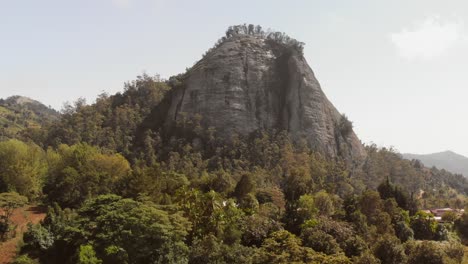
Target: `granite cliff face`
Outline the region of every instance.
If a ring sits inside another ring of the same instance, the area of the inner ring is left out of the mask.
[[[187,116],[198,114],[202,117],[201,124],[205,127],[214,127],[221,137],[228,137],[234,133],[245,135],[260,130],[286,130],[294,141],[305,139],[312,148],[332,157],[341,156],[348,158],[357,158],[365,155],[364,147],[351,129],[342,128],[346,120],[327,99],[313,73],[300,51],[266,37],[247,34],[238,34],[225,39],[216,47],[207,53],[182,79],[182,84],[167,95],[166,102],[162,104],[160,122],[166,131],[174,127],[178,120]]]

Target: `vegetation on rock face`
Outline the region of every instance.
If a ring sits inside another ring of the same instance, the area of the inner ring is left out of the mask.
[[[344,138],[345,137],[349,135],[349,133],[351,133],[353,126],[352,122],[350,121],[346,115],[342,115],[338,126],[341,134]]]
[[[297,54],[303,55],[304,43],[296,40],[288,36],[286,33],[282,32],[273,31],[269,29],[265,31],[260,25],[246,24],[242,24],[240,25],[230,26],[227,30],[224,37],[220,38],[217,42],[214,47],[207,51],[204,56],[207,56],[210,52],[218,47],[224,43],[224,42],[236,37],[245,35],[257,37],[269,41],[274,44],[279,45],[283,47],[287,50],[297,52]]]
[[[293,143],[286,131],[258,131],[247,136],[234,135],[229,139],[217,137],[213,128],[204,128],[200,124],[203,117],[191,116],[179,119],[171,135],[148,126],[158,115],[155,106],[164,103],[163,97],[173,86],[180,85],[175,78],[168,81],[144,75],[126,84],[124,92],[112,96],[101,95],[93,105],[87,105],[82,99],[65,109],[60,119],[40,129],[40,136],[25,135],[22,141],[12,139],[0,142],[0,194],[1,212],[8,212],[26,202],[26,198],[49,206],[46,219],[38,225],[30,225],[24,235],[20,255],[15,263],[256,263],[461,263],[464,253],[458,238],[468,239],[468,215],[444,215],[445,224],[436,223],[434,218],[420,209],[442,206],[463,207],[468,185],[466,179],[434,168],[428,169],[416,161],[405,160],[391,149],[380,149],[373,145],[366,147],[367,155],[362,164],[352,164],[337,157],[331,158],[298,142]],[[238,34],[265,35],[260,27],[248,26],[230,27],[227,38]],[[353,125],[343,115],[339,133],[345,138]],[[2,197],[12,202],[13,206],[2,203]]]

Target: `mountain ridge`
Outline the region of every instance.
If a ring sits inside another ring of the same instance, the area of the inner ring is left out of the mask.
[[[463,176],[468,177],[468,158],[462,155],[450,150],[427,154],[419,154],[403,153],[402,156],[407,159],[414,159],[419,160],[425,165],[429,167],[435,166],[440,169],[444,169],[450,172],[465,175]]]

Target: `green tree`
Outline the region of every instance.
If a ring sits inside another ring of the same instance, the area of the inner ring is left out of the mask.
[[[464,258],[465,252],[465,248],[460,242],[454,241],[449,241],[451,242],[447,242],[443,243],[443,250],[447,256],[447,257],[451,259],[455,262],[458,263],[462,263]]]
[[[446,222],[453,222],[451,223],[455,222],[455,221],[458,217],[456,213],[452,211],[447,211],[449,212],[445,212],[442,216],[442,220]]]
[[[315,206],[317,209],[319,214],[323,216],[330,216],[334,214],[335,210],[333,202],[333,200],[328,193],[322,190],[323,191],[320,191],[314,195],[314,202]]]
[[[185,175],[165,170],[157,163],[155,163],[149,167],[145,166],[141,167],[136,167],[128,176],[123,178],[118,188],[118,193],[120,193],[127,197],[135,198],[135,199],[142,195],[147,196],[154,202],[160,204],[172,204],[172,197],[174,197],[179,189],[189,186],[189,181]]]
[[[405,263],[407,258],[405,252],[404,247],[401,245],[399,240],[395,237],[388,235],[386,235],[379,240],[374,247],[373,251],[375,256],[380,260],[382,264],[398,264]]]
[[[26,143],[16,140],[10,140],[8,141],[0,142],[0,169],[0,192],[5,192],[12,191],[28,197],[30,199],[34,199],[40,197],[45,175],[47,171],[47,165],[44,151],[37,145],[30,143]]]
[[[208,263],[227,264],[243,264],[247,264],[252,263],[252,259],[253,249],[248,247],[243,246],[238,244],[228,245],[224,244],[218,239],[214,235],[209,235],[201,239],[196,239],[193,243],[191,249],[189,263],[192,264],[204,264]]]
[[[441,248],[434,242],[430,241],[423,241],[418,243],[410,249],[408,260],[408,264],[418,264],[422,263],[427,264],[442,264],[447,263],[447,258],[445,254]]]
[[[408,226],[408,224],[402,221],[399,222],[395,224],[395,230],[396,236],[401,240],[399,241],[405,242],[414,238],[414,233],[412,229]]]
[[[52,208],[42,224],[53,239],[53,244],[42,248],[40,241],[49,236],[34,236],[34,232],[28,231],[26,235],[25,245],[22,249],[24,253],[35,253],[45,263],[59,264],[64,263],[75,263],[74,258],[81,258],[84,263],[98,263],[101,259],[103,264],[122,263],[188,263],[188,248],[184,241],[190,228],[190,223],[176,211],[168,212],[160,209],[154,204],[147,202],[140,202],[130,199],[125,199],[116,195],[102,195],[95,198],[88,200],[74,213],[70,213],[68,209]],[[86,241],[87,246],[83,246]]]
[[[245,218],[243,226],[242,241],[243,245],[250,246],[255,246],[260,247],[264,240],[272,233],[278,231],[283,230],[282,223],[281,223],[270,218],[270,217],[258,214],[254,214]]]
[[[46,184],[44,190],[47,195],[49,200],[59,203],[61,206],[75,208],[79,207],[83,201],[101,194],[108,194],[116,191],[119,183],[130,173],[130,166],[127,160],[122,156],[118,154],[104,154],[97,148],[84,144],[79,144],[70,147],[62,144],[58,149],[56,153],[49,153],[48,155],[51,166]]]
[[[387,177],[386,181],[385,181],[379,185],[377,189],[382,199],[384,200],[393,198],[397,202],[399,207],[403,208],[405,210],[409,210],[410,202],[407,195],[402,189],[395,185],[390,182],[389,177]]]
[[[361,196],[359,205],[360,207],[360,211],[365,215],[371,220],[377,215],[379,214],[383,207],[383,204],[381,199],[379,193],[371,190],[366,190]]]
[[[361,255],[362,256],[356,257],[353,260],[353,262],[356,264],[379,264],[381,263],[379,259],[377,259],[374,255],[369,252],[366,252]]]
[[[52,247],[55,241],[51,231],[46,228],[40,224],[34,225],[28,223],[28,230],[23,235],[23,240],[24,244],[21,250],[28,253],[30,255],[39,257],[41,255],[41,251],[46,251]]]
[[[324,232],[325,231],[309,228],[303,231],[301,235],[304,245],[313,249],[318,252],[322,252],[328,255],[337,254],[343,252],[339,245],[336,241],[334,237]]]
[[[413,229],[414,233],[414,237],[415,239],[426,240],[431,240],[434,238],[436,231],[437,227],[437,223],[433,216],[430,214],[426,213],[422,211],[418,211],[411,219],[411,228]]]
[[[306,263],[312,261],[315,253],[312,249],[306,247],[302,247],[301,240],[294,235],[285,230],[272,233],[270,237],[265,240],[263,244],[255,258],[254,263]]]
[[[437,241],[444,241],[449,240],[449,232],[447,228],[444,224],[438,223],[434,233],[434,235],[433,239]]]
[[[79,249],[78,255],[78,259],[77,264],[100,264],[103,262],[97,258],[96,255],[96,254],[92,246],[90,245],[81,245]]]
[[[188,226],[188,222],[184,219],[177,215],[169,215],[167,212],[157,209],[154,205],[142,203],[129,199],[124,199],[114,195],[106,195],[87,201],[78,212],[80,225],[84,232],[87,241],[93,242],[97,257],[105,261],[107,248],[115,246],[125,251],[128,257],[130,263],[183,263],[187,261],[188,250],[183,241],[187,234]]]
[[[234,196],[239,200],[240,200],[246,196],[247,194],[252,192],[255,188],[255,182],[254,180],[250,174],[245,174],[241,177],[240,181],[237,184],[234,191]]]
[[[297,203],[297,216],[299,220],[299,223],[303,223],[307,220],[312,219],[318,212],[317,204],[314,198],[314,196],[306,194],[300,197]]]

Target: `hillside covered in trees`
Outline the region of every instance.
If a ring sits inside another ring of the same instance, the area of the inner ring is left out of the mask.
[[[468,158],[462,155],[456,153],[452,151],[444,151],[444,152],[422,155],[414,154],[410,154],[406,153],[402,154],[404,158],[409,159],[416,159],[421,161],[427,167],[436,167],[440,169],[444,169],[450,172],[464,175],[466,178],[468,174]]]
[[[0,140],[2,140],[19,137],[27,131],[31,134],[38,130],[42,127],[58,119],[60,113],[46,106],[39,102],[26,97],[18,96],[12,96],[5,99],[0,99]]]
[[[464,177],[433,168],[426,168],[417,160],[406,160],[393,150],[374,146],[361,146],[364,154],[357,160],[350,160],[352,123],[342,114],[329,119],[336,129],[332,134],[335,147],[331,152],[294,136],[286,129],[258,129],[249,133],[220,134],[215,127],[207,125],[200,113],[179,113],[169,128],[155,125],[168,116],[160,110],[169,108],[176,89],[182,89],[190,70],[186,73],[166,80],[144,74],[125,84],[123,92],[112,95],[101,94],[92,105],[80,100],[65,108],[57,119],[41,124],[40,128],[15,135],[0,142],[0,235],[4,240],[14,235],[14,228],[9,219],[9,211],[28,203],[42,204],[48,208],[46,218],[40,224],[28,226],[15,263],[96,263],[360,263],[372,264],[463,263],[464,244],[468,238],[468,215],[446,214],[440,222],[423,209],[445,207],[464,209],[468,183]],[[216,45],[215,49],[234,36],[255,36],[302,53],[302,44],[281,33],[264,33],[260,28],[246,25],[229,28],[226,36]],[[211,49],[205,57],[215,53]]]

